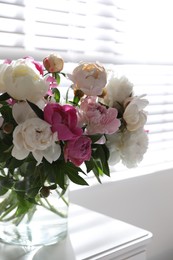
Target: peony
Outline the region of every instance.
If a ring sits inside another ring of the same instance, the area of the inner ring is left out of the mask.
[[[99,134],[112,134],[117,131],[120,125],[120,120],[116,118],[118,113],[117,109],[113,108],[107,108],[99,103],[96,102],[96,98],[94,97],[89,97],[84,99],[81,103],[79,111],[80,124],[81,122],[85,127],[86,125],[86,131],[89,135],[101,133]]]
[[[113,75],[112,75],[105,89],[106,89],[106,94],[104,97],[104,103],[110,107],[116,107],[117,102],[121,104],[122,104],[124,100],[130,96],[131,96],[132,92],[133,86],[125,76],[123,76],[119,78]]]
[[[125,109],[123,116],[124,119],[126,123],[126,128],[130,131],[134,131],[144,126],[147,120],[147,116],[145,111],[142,110],[147,106],[149,102],[145,99],[142,99],[143,96],[138,96],[140,97],[135,97],[131,98],[131,101],[130,101]]]
[[[121,149],[122,156],[122,163],[129,168],[137,167],[138,163],[139,163],[142,161],[144,153],[146,153],[148,146],[148,137],[146,132],[141,128],[136,131],[130,132],[128,131],[124,133],[123,138],[123,145]]]
[[[0,93],[2,93],[6,92],[6,85],[4,83],[4,75],[5,71],[9,65],[5,63],[1,64],[0,65]]]
[[[44,67],[45,67],[47,71],[52,73],[56,72],[60,72],[63,69],[64,63],[63,59],[58,55],[56,54],[51,54],[43,60]]]
[[[73,140],[68,141],[66,145],[65,144],[64,153],[65,161],[70,160],[74,165],[79,166],[85,161],[86,161],[90,160],[91,154],[91,140],[89,137],[85,136],[80,136],[80,137]]]
[[[33,60],[27,59],[19,59],[15,61],[12,61],[7,67],[4,73],[3,78],[5,89],[6,92],[13,98],[19,100],[28,100],[34,103],[35,103],[44,97],[48,89],[48,85],[40,73],[33,62]]]
[[[107,138],[106,145],[108,147],[110,156],[109,157],[109,163],[110,165],[114,165],[118,163],[121,159],[121,140],[122,134],[121,132],[117,132],[114,134],[110,135],[106,135],[106,140]]]
[[[60,104],[54,103],[48,103],[44,109],[44,118],[51,126],[51,128],[53,132],[57,132],[59,141],[60,140],[69,140],[74,139],[82,135],[82,129],[78,126],[78,122],[77,115],[75,107],[74,107],[70,105],[65,105],[61,106]]]
[[[30,118],[25,121],[17,126],[14,130],[13,135],[13,142],[14,146],[12,150],[12,156],[19,160],[25,159],[29,154],[31,151],[38,164],[40,164],[43,158],[44,157],[47,161],[51,163],[59,158],[61,151],[60,145],[56,143],[57,139],[57,135],[52,133],[51,128],[51,127],[48,123],[44,121],[39,118]]]
[[[31,118],[37,117],[37,116],[31,108],[27,102],[23,101],[24,102],[15,103],[12,108],[12,113],[13,117],[15,120],[17,124],[23,123],[26,119]]]
[[[110,157],[109,162],[111,165],[115,164],[121,160],[124,165],[128,168],[138,167],[136,166],[142,161],[144,153],[147,151],[148,145],[148,137],[146,132],[141,128],[136,131],[131,132],[127,130],[122,133],[117,134],[117,133],[111,136],[107,136],[108,142],[107,140],[107,145],[109,149],[110,153]]]
[[[69,75],[69,77],[74,83],[74,88],[75,90],[78,89],[84,92],[84,94],[85,94],[89,96],[96,96],[101,95],[104,87],[105,87],[107,80],[107,75],[105,69],[100,64],[96,63],[81,63],[80,65],[75,68],[72,75]]]
[[[43,65],[40,63],[36,61],[35,61],[33,57],[28,56],[23,59],[25,59],[29,61],[34,64],[36,69],[38,70],[41,75],[43,75],[44,71],[43,70]]]

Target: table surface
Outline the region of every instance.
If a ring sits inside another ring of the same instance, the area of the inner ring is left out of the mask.
[[[4,244],[0,244],[0,260],[57,260],[57,255],[59,260],[70,260],[99,259],[99,257],[114,251],[116,251],[119,255],[122,250],[126,252],[131,248],[146,246],[152,236],[150,232],[118,220],[109,217],[101,214],[76,205],[72,204],[69,210],[69,220],[68,235],[66,239],[58,244],[48,246],[40,247],[28,253],[26,248],[21,247],[9,246]]]

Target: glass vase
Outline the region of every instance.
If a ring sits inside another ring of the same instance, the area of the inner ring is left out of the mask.
[[[0,242],[7,243],[7,244],[30,247],[37,246],[47,245],[56,243],[64,239],[67,235],[68,209],[69,205],[68,194],[69,189],[68,184],[65,193],[59,186],[55,189],[50,191],[45,189],[42,190],[42,195],[38,195],[37,199],[37,203],[32,206],[25,214],[18,216],[19,209],[16,208],[16,199],[14,191],[10,190],[8,192],[4,197],[0,196]]]

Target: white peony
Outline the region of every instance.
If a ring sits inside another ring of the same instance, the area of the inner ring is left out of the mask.
[[[52,133],[51,129],[51,125],[44,121],[39,118],[30,118],[25,121],[17,126],[14,130],[13,135],[13,142],[14,146],[12,152],[12,156],[19,160],[25,159],[29,154],[31,151],[38,164],[36,165],[40,164],[43,158],[44,157],[47,161],[51,163],[59,158],[61,151],[60,145],[56,143],[57,139],[57,133]]]
[[[131,132],[129,131],[125,131],[122,133],[118,133],[108,136],[107,137],[108,140],[107,145],[109,149],[110,153],[109,163],[110,165],[114,165],[120,161],[121,160],[124,165],[128,168],[130,168],[137,167],[138,163],[142,162],[143,156],[147,150],[148,146],[148,137],[146,132],[141,128],[136,131]]]
[[[119,77],[119,78],[117,77],[113,74],[110,79],[105,89],[106,89],[106,94],[104,98],[104,103],[110,107],[116,107],[116,103],[118,102],[118,103],[122,104],[124,100],[130,96],[132,94],[133,86],[125,76]]]
[[[9,65],[10,64],[2,63],[4,64],[0,64],[0,93],[2,93],[6,92],[6,87],[4,83],[4,75],[5,71]]]
[[[12,113],[13,117],[15,120],[17,124],[23,123],[26,119],[31,118],[37,117],[37,116],[33,110],[31,108],[27,102],[23,101],[24,102],[15,103],[12,108]]]
[[[146,152],[148,147],[148,136],[146,132],[141,128],[136,131],[131,132],[127,131],[124,133],[123,138],[123,144],[121,148],[121,156],[122,162],[126,167],[130,168],[137,167],[138,163],[142,162],[143,156]]]
[[[15,120],[17,124],[23,123],[26,119],[31,118],[37,117],[37,116],[33,110],[30,106],[26,101],[22,101],[22,102],[15,103],[12,107],[12,113],[13,117]],[[43,109],[45,105],[45,104],[44,100],[39,100],[41,101],[36,104],[40,109]]]
[[[46,93],[48,89],[48,84],[43,78],[43,77],[32,62],[30,60],[26,59],[18,59],[18,60],[11,62],[8,66],[3,74],[3,80],[5,88],[5,91],[13,98],[19,100],[28,100],[34,103],[35,103],[41,99]]]
[[[107,142],[106,143],[107,146],[109,150],[110,154],[109,161],[109,165],[114,165],[118,163],[121,159],[121,135],[123,135],[119,132],[117,132],[111,135],[106,135]]]
[[[126,128],[130,131],[134,131],[144,126],[147,120],[147,116],[145,111],[143,110],[148,104],[149,103],[148,100],[141,98],[144,96],[141,96],[137,97],[133,97],[131,101],[129,103],[125,109],[123,116],[124,119],[127,125],[126,124]]]

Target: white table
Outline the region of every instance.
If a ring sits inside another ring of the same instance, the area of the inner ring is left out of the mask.
[[[123,222],[75,205],[71,205],[69,213],[69,230],[67,238],[59,244],[57,244],[40,248],[37,252],[33,252],[29,254],[24,253],[24,248],[17,247],[0,244],[0,260],[90,260],[95,260],[99,259],[104,260],[146,260],[146,251],[148,243],[151,241],[152,234],[145,230]]]

